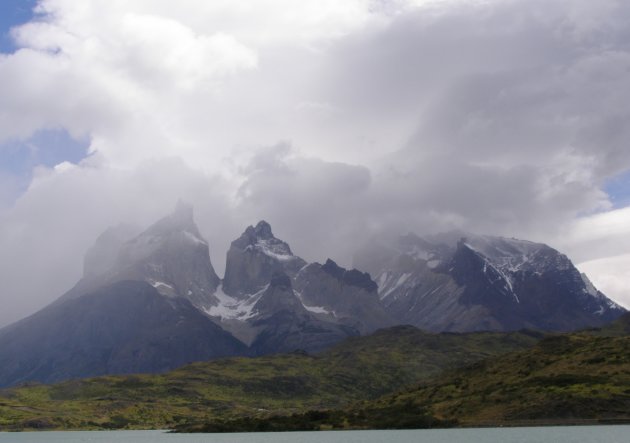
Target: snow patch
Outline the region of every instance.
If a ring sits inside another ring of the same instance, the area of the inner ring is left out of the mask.
[[[209,316],[216,317],[227,320],[232,320],[234,319],[244,321],[255,316],[254,306],[264,292],[268,287],[268,285],[245,300],[238,300],[230,296],[224,292],[221,285],[219,285],[213,296],[217,299],[217,304],[208,308],[204,308],[204,310]]]
[[[293,255],[287,245],[283,242],[274,238],[275,239],[260,239],[253,245],[247,246],[246,250],[255,249],[270,257],[280,261],[290,261],[296,259],[297,257]]]
[[[506,275],[516,273],[522,270],[535,271],[546,269],[549,265],[541,261],[539,254],[546,249],[545,245],[523,240],[483,236],[474,236],[466,238],[464,245],[471,250],[483,257],[497,269]]]
[[[598,291],[597,290],[593,284],[584,273],[581,273],[580,276],[585,286],[584,291],[588,294],[593,296],[597,296],[598,295]]]
[[[386,298],[400,287],[405,284],[405,283],[412,275],[412,273],[402,273],[394,283],[390,285],[386,284],[383,285],[384,292],[380,293],[380,299],[382,300]],[[388,276],[390,275],[388,272]]]
[[[335,312],[329,310],[324,307],[316,306],[311,306],[307,305],[304,301],[301,293],[297,291],[294,290],[293,292],[306,310],[317,314],[325,314],[335,316]]]
[[[173,286],[164,282],[158,281],[151,281],[150,284],[155,288],[159,290],[161,288],[167,288],[172,290],[176,289]]]
[[[441,261],[441,260],[436,259],[432,259],[428,261],[427,262],[427,267],[430,269],[434,269],[438,267],[440,265]]]
[[[302,303],[305,309],[309,311],[314,313],[327,314],[331,314],[331,311],[329,311],[325,308],[324,307],[310,306],[306,305],[303,303]]]
[[[528,262],[529,258],[525,255],[516,256],[510,255],[507,251],[495,246],[494,253],[494,258],[489,257],[482,251],[478,249],[466,242],[465,246],[476,253],[483,261],[483,273],[487,275],[491,284],[497,283],[502,283],[504,295],[512,296],[516,302],[520,304],[520,300],[514,290],[514,283],[513,278],[515,273],[519,271],[524,264]],[[496,278],[493,279],[492,275],[496,275]],[[529,247],[529,242],[525,242]]]
[[[198,237],[194,234],[188,231],[183,231],[185,238],[194,244],[198,244],[207,245],[206,241]]]
[[[431,252],[423,249],[421,249],[416,246],[415,245],[410,254],[410,256],[418,260],[425,260],[425,261],[429,260],[435,255]]]
[[[389,277],[389,272],[387,271],[383,272],[378,276],[377,282],[377,285],[379,289],[379,293],[382,290],[386,283]]]

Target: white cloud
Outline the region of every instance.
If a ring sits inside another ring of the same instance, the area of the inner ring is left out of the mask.
[[[578,266],[581,271],[589,275],[597,288],[621,305],[630,309],[630,274],[628,271],[630,268],[630,254],[622,254],[624,255],[603,258],[582,263]]]
[[[270,121],[272,115],[290,116],[290,109],[303,98],[291,96],[299,85],[292,85],[282,77],[295,77],[301,67],[292,65],[318,56],[317,48],[371,21],[374,16],[361,1],[338,2],[334,1],[207,2],[189,1],[98,1],[77,3],[61,0],[45,0],[39,5],[40,20],[15,29],[14,34],[21,49],[15,54],[0,59],[0,89],[3,99],[0,109],[1,138],[26,137],[40,127],[65,127],[75,135],[90,134],[93,139],[92,150],[98,150],[115,166],[128,166],[156,156],[177,154],[196,165],[212,156],[219,158],[226,156],[239,143],[272,143],[285,136],[279,121]],[[298,53],[296,58],[274,56],[275,51]],[[243,126],[254,127],[251,136],[244,136]],[[259,108],[270,107],[271,114],[265,117]],[[293,101],[282,111],[276,106],[286,106],[285,100]]]
[[[558,244],[569,253],[574,260],[580,262],[622,255],[630,252],[630,207],[582,217],[565,227],[563,234],[558,239]]]
[[[0,141],[27,137],[40,128],[64,128],[75,136],[89,136],[93,156],[78,165],[39,170],[31,187],[14,206],[0,214],[0,259],[11,264],[0,271],[6,292],[24,301],[13,301],[1,324],[54,298],[77,278],[83,251],[103,227],[126,219],[146,223],[169,210],[180,195],[196,204],[201,227],[211,243],[215,265],[220,268],[226,246],[246,225],[266,217],[304,258],[322,260],[327,254],[347,264],[355,244],[372,231],[383,229],[433,231],[457,227],[547,241],[580,263],[628,253],[624,224],[628,210],[585,216],[611,208],[602,186],[608,178],[629,168],[630,70],[630,4],[622,1],[561,0],[427,1],[292,0],[242,1],[98,0],[45,0],[40,3],[38,20],[13,30],[21,49],[0,59]],[[592,268],[596,283],[604,265]],[[35,272],[41,279],[26,278]]]

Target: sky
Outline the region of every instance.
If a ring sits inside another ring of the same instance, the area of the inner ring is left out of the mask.
[[[329,257],[348,267],[358,247],[379,233],[429,233],[459,229],[544,242],[567,254],[599,289],[624,306],[630,307],[630,112],[630,3],[623,0],[312,0],[203,1],[135,0],[6,0],[0,4],[0,299],[0,326],[30,314],[60,296],[81,277],[83,254],[105,228],[125,222],[145,226],[171,211],[179,197],[194,205],[198,226],[210,245],[212,263],[222,275],[228,245],[249,225],[263,219],[304,259],[321,262]]]

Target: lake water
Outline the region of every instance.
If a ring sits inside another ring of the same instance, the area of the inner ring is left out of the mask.
[[[80,442],[99,443],[235,443],[478,443],[601,443],[628,443],[630,439],[630,426],[626,425],[620,426],[589,426],[463,429],[427,430],[310,432],[269,433],[213,434],[171,434],[159,431],[44,432],[0,433],[0,443],[76,443]]]

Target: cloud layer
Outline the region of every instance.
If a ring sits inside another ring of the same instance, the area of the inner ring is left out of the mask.
[[[308,1],[222,2],[148,0],[75,2],[67,0],[46,0],[39,3],[37,19],[12,31],[20,50],[0,57],[0,149],[30,137],[37,131],[63,129],[76,138],[90,138],[89,157],[78,163],[38,169],[29,189],[0,216],[0,251],[3,309],[0,324],[11,322],[57,297],[80,276],[82,254],[103,228],[124,221],[146,224],[169,211],[179,196],[194,203],[200,227],[210,242],[213,262],[222,270],[225,249],[245,227],[264,217],[300,256],[321,261],[330,256],[349,266],[355,246],[378,231],[434,232],[454,228],[540,240],[565,250],[578,263],[627,255],[630,213],[623,209],[612,211],[604,183],[630,168],[629,130],[630,103],[630,5],[622,1],[557,0],[431,1]],[[620,277],[623,266],[585,266],[596,284]],[[610,295],[630,306],[624,284],[608,284]],[[14,179],[0,177],[4,190]]]

